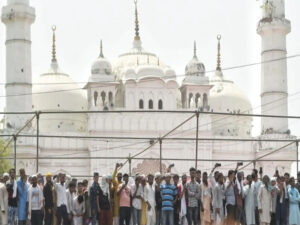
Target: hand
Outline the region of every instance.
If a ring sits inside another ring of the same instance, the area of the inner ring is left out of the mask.
[[[92,214],[93,216],[96,215],[96,210],[92,210]]]
[[[118,163],[116,163],[116,168],[119,168],[120,166],[120,164]]]
[[[260,214],[264,211],[261,209],[258,210]]]
[[[217,208],[216,211],[217,214],[220,214],[220,208]]]
[[[202,206],[201,208],[201,212],[204,212],[204,208]]]
[[[68,219],[71,220],[72,220],[72,214],[68,214]]]
[[[148,207],[148,211],[152,210],[151,209],[151,205],[147,202]]]
[[[99,207],[98,212],[100,215],[101,210]]]
[[[49,207],[48,212],[49,215],[50,213],[51,215],[52,211]]]
[[[2,213],[5,214],[5,210],[2,210]]]

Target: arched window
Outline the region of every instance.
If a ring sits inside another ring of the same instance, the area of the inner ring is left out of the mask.
[[[102,105],[105,106],[106,94],[103,90],[101,93],[102,103]]]
[[[196,108],[200,107],[200,103],[201,105],[200,100],[200,95],[198,92],[195,97],[195,102]]]
[[[163,101],[160,99],[158,102],[158,109],[161,110],[163,109]]]
[[[205,92],[203,95],[203,108],[206,108],[208,106],[208,102],[207,95]]]
[[[139,102],[139,109],[144,109],[144,103],[142,99],[140,99]]]
[[[94,91],[94,106],[97,106],[98,94],[98,92],[96,91]]]
[[[193,95],[191,92],[189,95],[189,100],[188,104],[189,102],[188,106],[189,108],[193,107]]]
[[[153,100],[150,99],[148,103],[148,107],[149,109],[153,109]]]
[[[109,97],[108,95],[109,99],[109,106],[112,107],[113,105],[113,93],[111,92],[109,92]]]

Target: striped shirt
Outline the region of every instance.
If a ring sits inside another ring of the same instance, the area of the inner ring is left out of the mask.
[[[165,211],[173,211],[174,207],[173,202],[178,192],[176,187],[172,184],[164,184],[160,186],[161,193],[162,199],[162,210]]]

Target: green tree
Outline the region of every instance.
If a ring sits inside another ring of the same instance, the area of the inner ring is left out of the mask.
[[[7,148],[6,145],[7,145],[3,139],[0,139],[0,158],[5,157],[10,157],[12,152],[12,146],[10,145],[9,144]],[[8,172],[8,171],[12,166],[11,160],[5,159],[0,159],[0,176],[2,176],[4,172]]]

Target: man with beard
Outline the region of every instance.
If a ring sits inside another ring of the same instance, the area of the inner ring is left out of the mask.
[[[46,184],[44,187],[43,192],[45,204],[45,225],[52,225],[53,217],[54,204],[53,199],[53,186],[51,173],[46,173]]]

